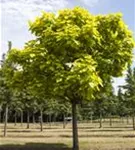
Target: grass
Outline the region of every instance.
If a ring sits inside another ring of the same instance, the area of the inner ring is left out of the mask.
[[[13,126],[15,125],[9,122],[7,132],[7,137],[3,137],[3,124],[0,124],[0,150],[71,150],[72,144],[72,132],[71,123],[69,123],[66,127],[66,129],[63,129],[63,127],[62,123],[56,123],[51,125],[51,126],[48,124],[44,124],[44,128],[43,132],[40,132],[40,125],[38,124],[32,125],[34,124],[30,124],[30,129],[26,129],[26,123],[25,125],[24,123],[22,127],[18,122],[17,126]],[[79,130],[79,134],[80,150],[135,150],[135,131],[133,131],[131,123],[127,125],[127,123],[119,123],[115,122],[112,127],[110,127],[108,122],[106,121],[107,122],[103,123],[103,128],[99,128],[99,124],[97,123],[79,123],[78,126]]]

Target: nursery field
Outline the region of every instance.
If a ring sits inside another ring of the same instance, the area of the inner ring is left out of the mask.
[[[40,131],[40,125],[36,123],[37,124],[30,124],[30,129],[26,129],[26,124],[24,123],[22,127],[20,123],[19,122],[16,126],[12,123],[8,123],[7,136],[3,138],[3,124],[0,124],[0,150],[71,150],[72,148],[72,124],[70,123],[67,124],[66,128],[63,128],[63,124],[58,122],[56,123],[52,123],[50,124],[44,123],[43,128],[43,132]],[[132,123],[130,119],[127,125],[127,123],[125,119],[124,121],[117,123],[119,122],[113,122],[112,126],[109,125],[109,121],[104,121],[102,127],[103,128],[99,128],[99,123],[97,122],[92,123],[88,122],[79,122],[78,125],[79,134],[80,150],[135,150],[135,132],[132,128]]]

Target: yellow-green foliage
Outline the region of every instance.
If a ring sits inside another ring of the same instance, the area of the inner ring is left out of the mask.
[[[94,97],[93,93],[98,90],[102,83],[102,77],[109,76],[120,76],[126,67],[129,62],[130,64],[133,56],[132,52],[134,45],[134,43],[131,32],[125,24],[122,19],[122,15],[118,13],[114,14],[104,15],[98,15],[98,16],[90,14],[89,11],[79,7],[76,7],[72,9],[65,9],[58,12],[58,14],[43,12],[41,16],[37,17],[34,22],[29,22],[30,30],[36,37],[36,39],[28,42],[24,48],[24,49],[20,51],[12,50],[9,55],[8,59],[15,63],[17,63],[22,66],[23,70],[27,75],[26,76],[34,80],[28,80],[29,84],[32,90],[43,92],[43,94],[49,94],[55,96],[59,95],[63,95],[71,99],[77,98],[78,99],[90,99]]]

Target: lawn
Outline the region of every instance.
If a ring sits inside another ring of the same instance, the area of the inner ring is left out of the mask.
[[[40,130],[40,125],[38,124],[30,124],[30,129],[26,129],[26,124],[21,125],[18,123],[15,127],[13,123],[8,123],[7,137],[3,137],[3,124],[0,124],[0,150],[71,150],[72,144],[72,132],[71,123],[68,124],[64,130],[63,128],[63,124],[61,123],[56,123],[48,124],[44,123],[44,129],[42,133]],[[97,123],[80,123],[78,124],[79,132],[80,150],[135,150],[135,132],[132,128],[132,124],[130,122],[127,126],[126,120],[125,123],[116,123],[116,122],[110,127],[108,122],[103,123],[103,127],[99,129],[99,124]]]

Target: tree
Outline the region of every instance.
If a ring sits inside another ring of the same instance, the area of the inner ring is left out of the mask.
[[[68,115],[71,115],[71,104],[68,102],[64,101],[63,103],[58,102],[58,104],[56,108],[58,109],[55,109],[57,113],[58,114],[62,114],[63,116],[63,128],[65,128],[67,123],[67,121],[65,117],[68,117]],[[55,112],[55,114],[56,114],[56,113]]]
[[[12,101],[10,105],[10,109],[14,112],[14,122],[16,127],[18,115],[22,112],[23,108],[23,104],[20,100],[19,102],[19,99],[14,98],[16,99]],[[21,123],[22,125],[22,120]]]
[[[93,101],[90,102],[88,101],[86,102],[81,104],[79,108],[79,112],[81,116],[81,119],[84,120],[90,121],[88,120],[90,120],[92,124],[93,120],[94,108],[95,106]]]
[[[7,55],[3,54],[3,60],[1,61],[0,72],[0,91],[1,97],[3,101],[5,108],[5,117],[4,121],[5,119],[4,124],[4,136],[6,136],[7,130],[8,114],[8,108],[11,102],[12,98],[12,91],[9,87],[6,79],[5,72],[5,68],[7,64],[9,66],[7,67],[12,67],[11,64],[12,63],[7,62],[6,64],[5,61],[5,56]],[[12,44],[10,40],[8,43],[8,51],[10,51],[12,46]]]
[[[17,120],[18,115],[19,116],[21,120],[21,125],[23,125],[23,112],[25,104],[23,102],[23,93],[22,92],[24,91],[19,92],[15,91],[13,91],[13,99],[10,105],[11,112],[12,110],[14,113],[14,121],[16,126]]]
[[[44,12],[41,16],[36,18],[35,22],[30,22],[30,31],[36,36],[35,40],[29,41],[25,46],[23,50],[21,51],[14,49],[11,52],[8,57],[8,61],[9,60],[20,65],[27,78],[34,79],[28,82],[31,91],[35,92],[39,92],[48,97],[61,97],[63,100],[68,101],[72,104],[73,130],[73,150],[78,150],[79,148],[77,126],[77,121],[76,110],[77,104],[81,103],[86,100],[90,100],[94,98],[94,94],[99,90],[102,85],[102,80],[111,76],[116,77],[122,75],[123,70],[125,70],[127,63],[131,63],[132,54],[132,50],[134,46],[134,42],[132,36],[132,34],[124,23],[122,19],[122,15],[120,14],[101,15],[95,16],[91,14],[86,10],[78,7],[74,7],[76,8],[62,10],[56,15],[52,13],[48,13]]]
[[[117,101],[118,99],[117,104],[117,114],[122,117],[125,116],[126,116],[130,113],[129,112],[128,102],[126,98],[126,94],[123,92],[122,91],[122,87],[119,87],[118,93],[117,96]]]
[[[100,122],[99,120],[100,125],[100,129],[102,126],[102,117],[106,115],[107,112],[111,117],[112,110],[113,111],[112,109],[113,105],[112,106],[113,102],[114,93],[113,95],[114,91],[113,90],[112,82],[111,78],[106,79],[108,78],[105,79],[101,79],[103,80],[103,87],[100,88],[100,93],[99,91],[97,95],[96,93],[96,97],[94,101],[93,100],[94,106],[94,111],[96,115],[98,115]]]
[[[128,105],[125,105],[129,108],[130,112],[131,116],[132,114],[133,122],[133,128],[135,131],[135,68],[131,69],[130,65],[128,68],[126,80],[126,85],[122,87],[126,90],[125,93],[125,98],[127,102],[126,104]]]

